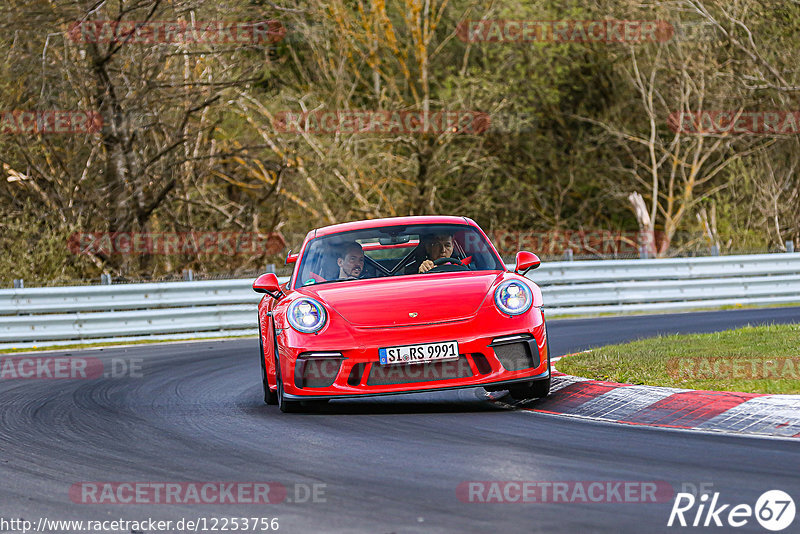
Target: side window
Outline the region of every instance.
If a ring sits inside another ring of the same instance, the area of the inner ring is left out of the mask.
[[[335,258],[329,257],[335,253],[327,251],[328,247],[318,241],[311,243],[305,254],[303,266],[299,280],[299,286],[307,285],[313,283],[320,282],[330,278],[330,262],[335,263]]]
[[[493,254],[480,234],[473,230],[468,230],[464,232],[462,237],[465,255],[472,258],[472,264],[478,269],[492,268],[495,262]]]
[[[305,255],[305,259],[299,280],[300,285],[304,285],[308,280],[318,273],[320,266],[320,260],[319,247],[312,243]]]

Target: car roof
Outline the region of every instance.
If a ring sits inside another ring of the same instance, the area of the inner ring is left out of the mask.
[[[319,228],[310,232],[308,237],[317,237],[339,233],[348,231],[396,225],[439,224],[465,224],[473,226],[477,226],[475,222],[466,217],[435,215],[430,216],[411,216],[384,218],[364,220],[342,223]]]

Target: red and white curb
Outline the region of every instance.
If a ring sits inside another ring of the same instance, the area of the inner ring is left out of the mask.
[[[800,395],[777,395],[697,390],[624,384],[592,380],[558,373],[553,366],[550,394],[547,398],[514,403],[512,407],[526,411],[570,416],[622,424],[788,438],[800,438]],[[499,394],[489,396],[494,403],[502,404]]]

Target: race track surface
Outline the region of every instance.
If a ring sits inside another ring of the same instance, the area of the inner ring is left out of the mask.
[[[598,423],[502,408],[488,401],[482,389],[335,401],[316,414],[287,415],[262,403],[257,339],[246,339],[51,353],[101,358],[107,370],[132,364],[141,370],[92,380],[0,380],[0,517],[7,519],[163,519],[230,517],[278,517],[281,532],[660,532],[686,530],[666,527],[673,500],[655,503],[478,503],[459,500],[458,485],[470,481],[664,481],[676,488],[704,483],[719,495],[720,503],[753,505],[764,490],[783,489],[800,504],[800,444],[791,441],[707,434]],[[664,333],[717,331],[747,324],[800,321],[800,308],[768,309],[550,321],[549,332],[554,355]],[[72,484],[93,481],[167,482],[206,481],[277,482],[288,488],[288,500],[278,504],[77,504],[69,497]],[[739,532],[766,532],[753,517]],[[317,483],[317,502],[308,502],[306,489]],[[784,532],[798,532],[800,519]]]

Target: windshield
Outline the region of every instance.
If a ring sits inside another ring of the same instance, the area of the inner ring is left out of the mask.
[[[427,225],[392,226],[352,231],[320,237],[310,241],[300,262],[295,287],[362,279],[462,271],[496,271],[506,269],[492,247],[478,230],[468,225]]]

